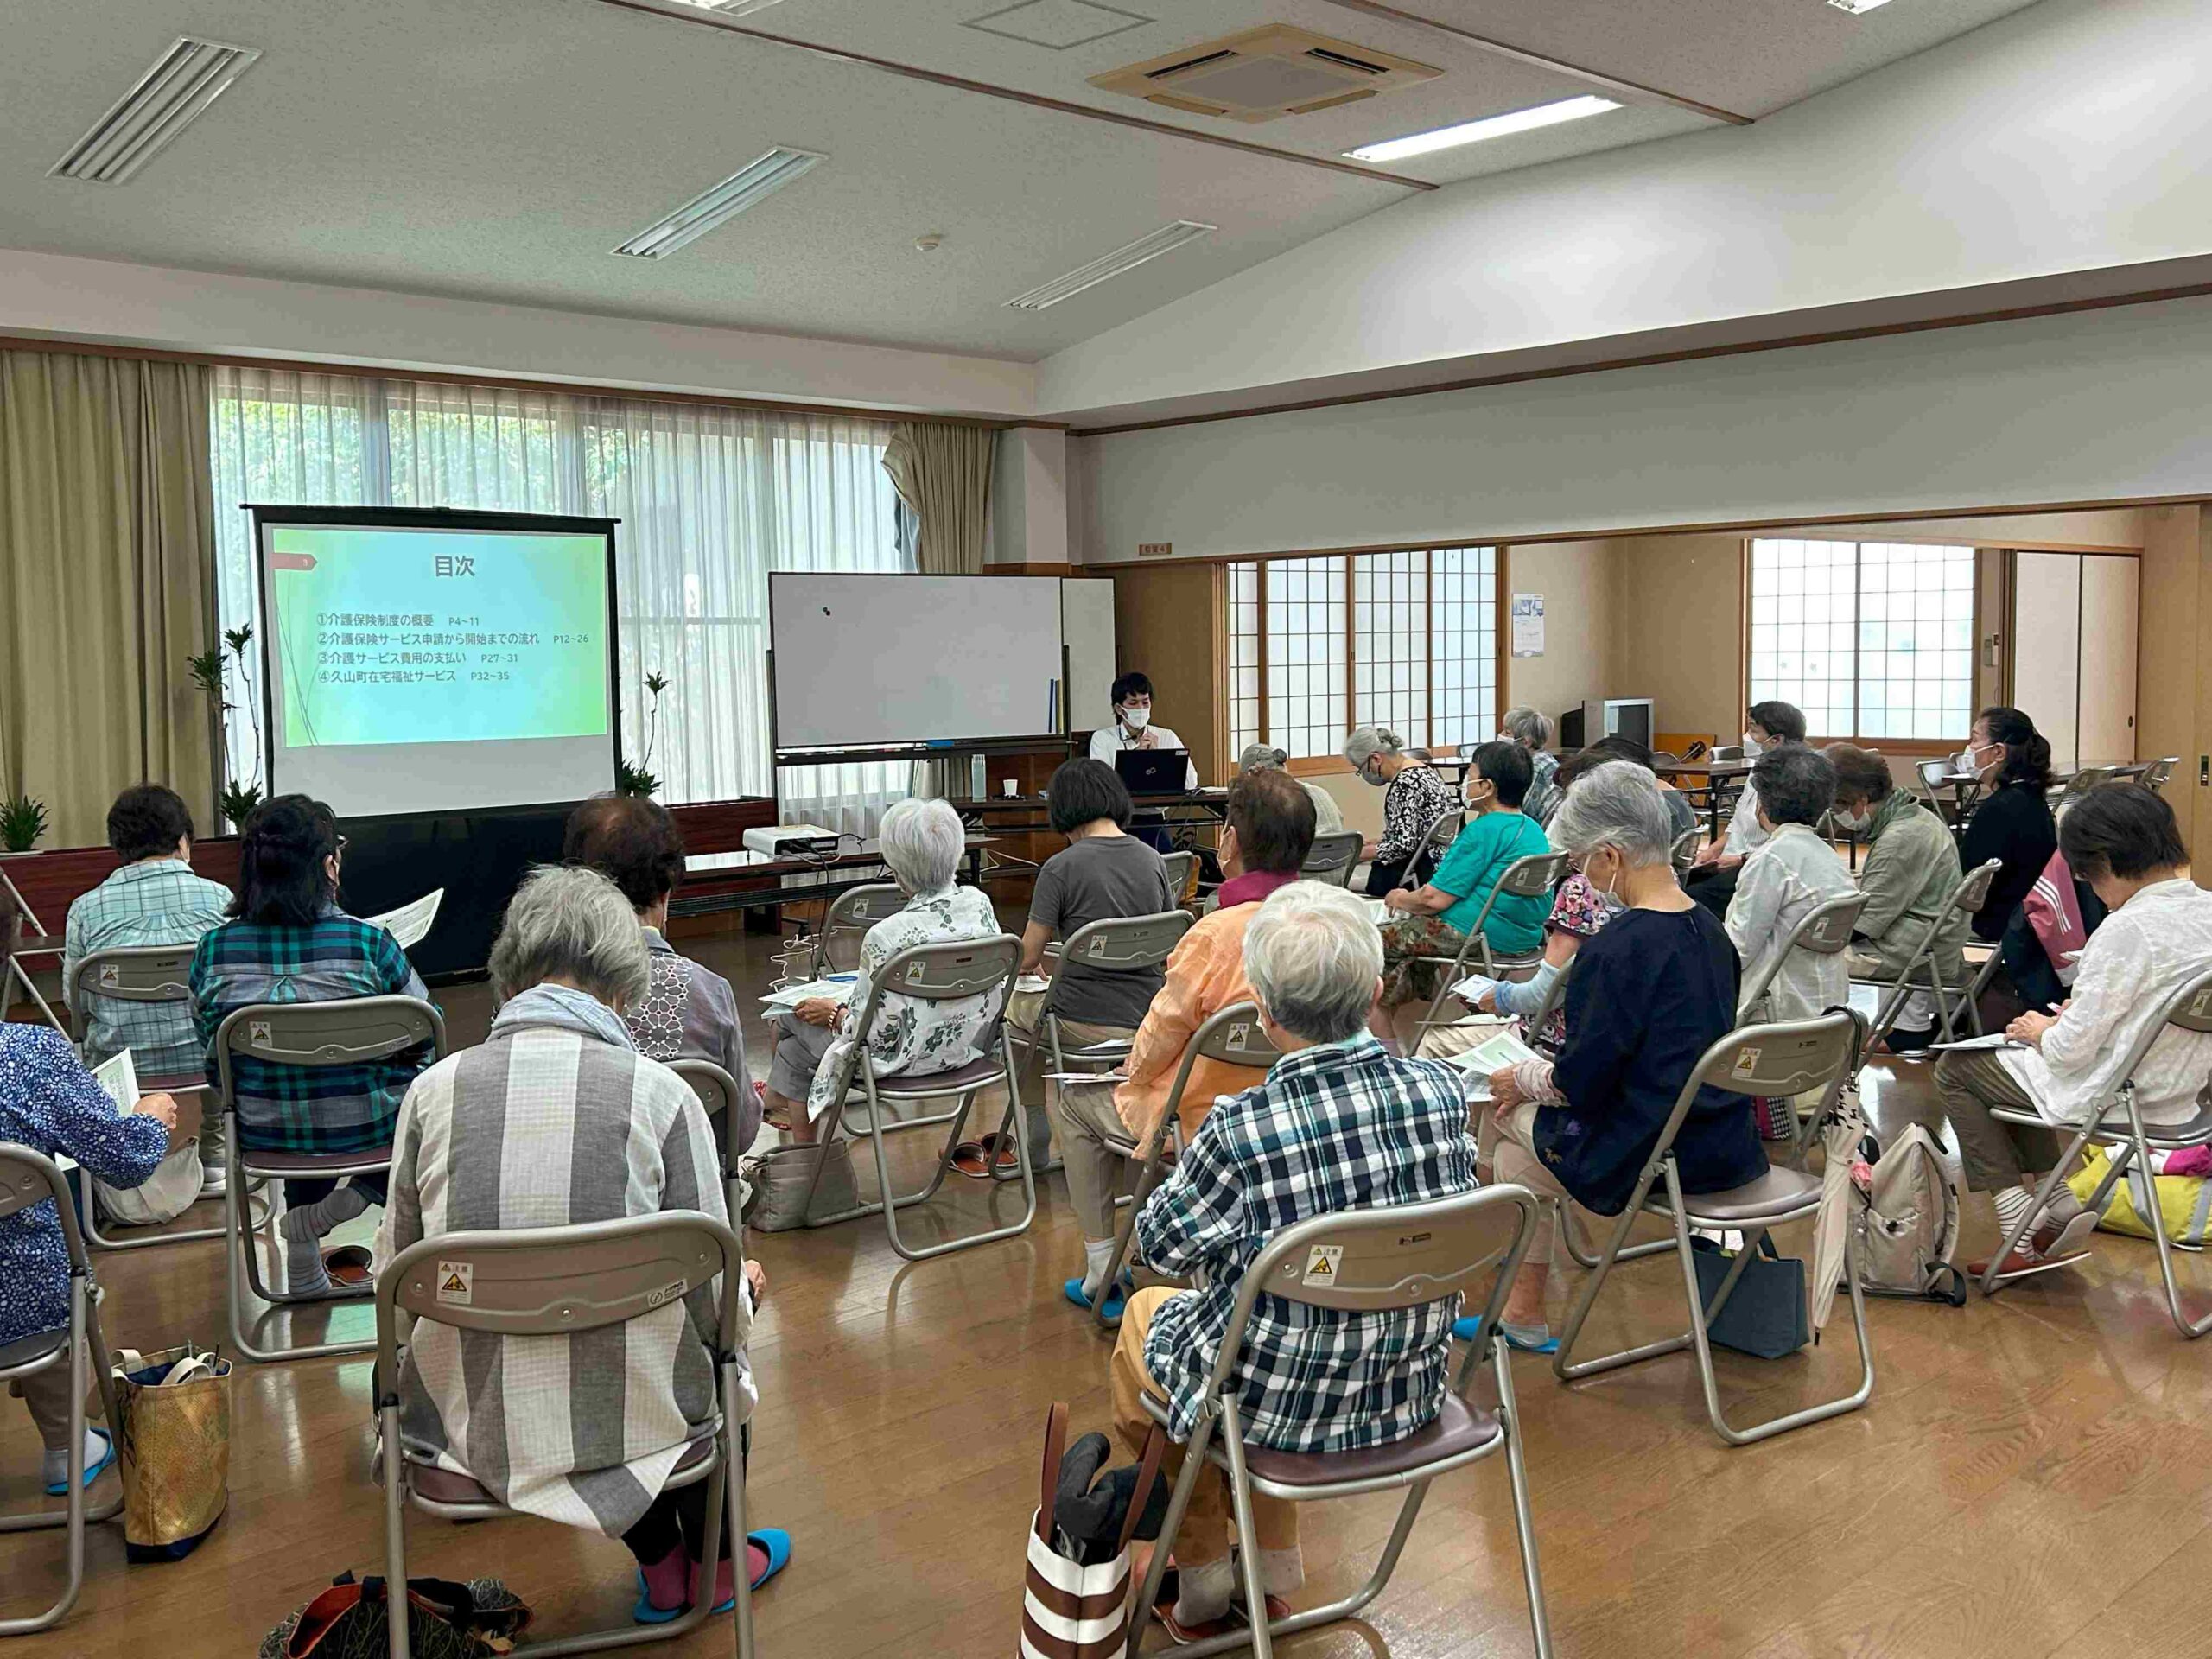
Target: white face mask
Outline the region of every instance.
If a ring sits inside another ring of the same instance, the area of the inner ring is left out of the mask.
[[[1758,755],[1764,751],[1764,746],[1760,741],[1747,730],[1742,735],[1742,746],[1747,757]]]
[[[1120,711],[1122,721],[1129,730],[1141,732],[1149,723],[1150,711],[1148,708],[1125,708]]]
[[[1832,814],[1834,822],[1838,828],[1847,832],[1855,834],[1863,832],[1871,823],[1872,812],[1864,812],[1858,814],[1848,814],[1837,810]]]

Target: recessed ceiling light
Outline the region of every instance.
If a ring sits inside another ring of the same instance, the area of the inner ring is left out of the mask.
[[[1887,3],[1889,0],[1826,0],[1830,6],[1853,15],[1863,15]]]
[[[262,54],[259,50],[189,37],[179,37],[118,101],[48,170],[48,175],[102,183],[121,183],[130,179],[201,113]]]
[[[1372,162],[1389,162],[1588,118],[1622,107],[1618,102],[1591,94],[1522,110],[1367,146],[1346,153],[1351,158]]]
[[[1179,220],[1004,302],[1007,307],[1038,312],[1195,239],[1217,231],[1218,226],[1200,222]]]
[[[645,258],[661,258],[716,227],[794,181],[827,158],[824,155],[779,146],[769,149],[736,173],[613,250],[615,254]]]
[[[728,16],[742,16],[765,10],[777,3],[779,0],[677,0],[678,3],[689,4],[698,9],[715,11]]]

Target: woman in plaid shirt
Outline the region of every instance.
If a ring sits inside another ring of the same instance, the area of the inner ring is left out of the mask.
[[[1135,1247],[1147,1266],[1196,1281],[1197,1290],[1147,1287],[1128,1299],[1109,1373],[1118,1427],[1132,1446],[1141,1447],[1152,1423],[1140,1402],[1146,1392],[1168,1402],[1171,1437],[1186,1442],[1199,1413],[1204,1381],[1220,1352],[1242,1277],[1274,1231],[1321,1214],[1441,1200],[1476,1187],[1475,1152],[1458,1074],[1448,1064],[1392,1056],[1366,1027],[1381,985],[1382,944],[1362,900],[1336,887],[1303,880],[1280,889],[1258,907],[1243,939],[1244,964],[1267,1035],[1284,1054],[1260,1085],[1217,1102],[1135,1223]],[[1320,1308],[1262,1295],[1250,1319],[1237,1377],[1247,1442],[1293,1452],[1338,1451],[1390,1443],[1426,1427],[1443,1408],[1456,1297],[1414,1308],[1365,1313]],[[1181,1589],[1170,1623],[1180,1637],[1226,1615],[1232,1587],[1227,1486],[1212,1472],[1199,1479],[1174,1547]],[[1262,1576],[1270,1596],[1287,1594],[1302,1580],[1295,1505],[1254,1495]]]
[[[336,901],[343,839],[329,807],[301,794],[276,798],[253,810],[242,829],[238,895],[230,921],[202,936],[191,970],[196,1024],[202,1042],[210,1045],[226,1014],[252,1004],[334,1001],[397,994],[427,999],[426,988],[388,931],[346,914]],[[406,1088],[431,1058],[429,1046],[384,1061],[340,1066],[290,1067],[240,1055],[232,1066],[240,1142],[247,1149],[324,1154],[388,1147]],[[384,1176],[352,1177],[342,1185],[330,1179],[288,1179],[282,1230],[288,1242],[287,1287],[312,1294],[329,1289],[321,1236],[385,1200]]]

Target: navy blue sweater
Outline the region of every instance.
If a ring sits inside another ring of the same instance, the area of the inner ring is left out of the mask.
[[[1741,964],[1723,927],[1704,906],[1681,912],[1626,910],[1580,947],[1565,998],[1567,1037],[1554,1076],[1567,1103],[1540,1109],[1535,1127],[1535,1150],[1578,1202],[1599,1214],[1618,1214],[1625,1207],[1684,1083],[1706,1050],[1733,1028]],[[1755,1180],[1768,1168],[1748,1097],[1707,1087],[1693,1106],[1674,1144],[1683,1189],[1690,1193],[1721,1191]]]

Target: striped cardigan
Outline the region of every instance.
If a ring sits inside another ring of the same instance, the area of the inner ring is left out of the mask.
[[[485,1045],[447,1058],[418,1077],[402,1106],[377,1258],[380,1265],[419,1240],[460,1230],[554,1226],[690,1210],[728,1221],[715,1147],[697,1096],[676,1074],[626,1046],[613,1014],[587,1022],[528,992],[502,1010]],[[617,1537],[639,1521],[688,1445],[714,1422],[717,1279],[626,1325],[563,1336],[506,1338],[417,1322],[401,1366],[402,1433],[409,1452],[474,1478],[510,1508]],[[745,1412],[757,1397],[741,1353],[750,1307],[739,1337]]]

